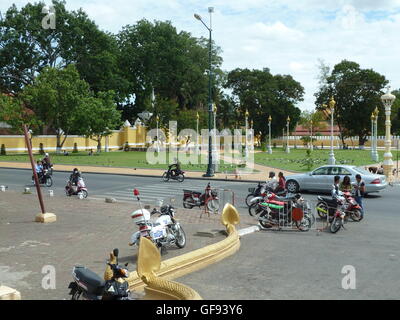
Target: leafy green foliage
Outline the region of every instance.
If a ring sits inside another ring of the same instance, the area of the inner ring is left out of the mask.
[[[333,68],[332,72],[325,78],[326,82],[315,95],[316,97],[316,103],[321,111],[323,108],[322,104],[327,104],[332,95],[336,102],[334,117],[342,133],[342,140],[347,136],[359,136],[359,145],[364,145],[366,140],[366,136],[370,134],[370,115],[377,106],[380,111],[383,115],[383,107],[379,97],[384,93],[382,90],[388,83],[384,76],[371,69],[363,69],[355,62],[344,60]],[[380,116],[380,122],[382,126],[384,120]]]

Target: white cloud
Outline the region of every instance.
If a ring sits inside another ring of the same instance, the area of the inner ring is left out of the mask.
[[[207,6],[215,7],[213,18],[213,38],[223,51],[224,69],[229,70],[239,67],[244,68],[270,68],[271,73],[290,74],[304,86],[306,91],[305,100],[299,107],[309,109],[313,107],[314,99],[313,95],[317,88],[317,62],[320,57],[332,67],[343,59],[354,60],[364,68],[372,68],[376,71],[385,75],[391,82],[393,88],[400,88],[400,65],[397,60],[400,47],[398,35],[400,28],[400,0],[301,0],[209,0],[202,2],[195,0],[164,0],[160,1],[136,0],[67,0],[67,9],[77,9],[81,6],[88,14],[103,30],[118,32],[125,24],[133,24],[141,18],[163,20],[170,20],[178,29],[190,32],[197,37],[208,37],[208,32],[201,23],[193,18],[193,13],[199,13],[208,24]],[[29,1],[17,0],[1,0],[0,8],[3,13],[14,1],[19,7]]]

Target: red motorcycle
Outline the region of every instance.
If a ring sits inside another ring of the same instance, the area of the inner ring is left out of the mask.
[[[184,208],[191,209],[195,207],[207,206],[208,211],[217,212],[219,208],[219,200],[217,190],[212,190],[209,182],[204,193],[199,192],[190,190],[183,190],[184,193],[183,198],[183,204]]]
[[[361,219],[361,212],[362,208],[361,207],[356,201],[352,195],[352,193],[347,191],[343,193],[345,200],[346,200],[345,205],[345,209],[346,217],[350,216],[350,218],[354,221],[359,222]]]

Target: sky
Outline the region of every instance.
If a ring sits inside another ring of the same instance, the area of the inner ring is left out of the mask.
[[[331,67],[345,59],[357,62],[363,68],[371,68],[384,75],[389,80],[392,89],[400,89],[400,40],[400,0],[215,0],[211,1],[177,0],[67,0],[67,8],[71,10],[83,8],[89,16],[103,30],[117,33],[125,25],[132,24],[143,18],[150,20],[169,20],[179,30],[184,30],[196,37],[208,37],[208,32],[202,24],[192,16],[198,13],[208,25],[209,21],[208,7],[214,7],[212,18],[213,39],[222,50],[223,63],[222,68],[227,71],[238,68],[260,69],[268,67],[273,74],[290,74],[305,87],[304,101],[296,105],[303,110],[312,110],[315,106],[314,93],[318,90],[319,61]],[[3,12],[13,3],[20,7],[31,1],[17,0],[0,0],[0,11]]]

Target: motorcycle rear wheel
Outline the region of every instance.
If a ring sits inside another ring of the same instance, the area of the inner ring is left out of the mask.
[[[46,178],[45,184],[47,187],[51,187],[53,184],[52,178],[49,176],[47,177]]]
[[[192,209],[193,207],[188,200],[185,200],[188,198],[184,198],[186,199],[183,199],[183,207],[187,209]]]
[[[304,232],[309,231],[310,227],[311,229],[312,224],[311,220],[307,217],[302,217],[304,218],[300,221],[296,221],[296,226],[299,230]]]
[[[182,227],[180,225],[176,232],[176,238],[177,236],[176,242],[176,246],[181,249],[182,248],[184,248],[186,244],[186,236],[184,231]]]
[[[267,221],[265,221],[259,220],[259,224],[263,227],[261,228],[268,229],[272,228],[273,225]]]
[[[325,211],[329,212],[329,209],[325,202],[319,201],[321,202],[318,202],[316,206],[316,210],[318,215],[321,219],[326,219],[326,213],[319,211],[318,208],[323,209]]]
[[[350,216],[353,221],[357,222],[361,221],[361,210],[359,209],[355,209],[357,210],[351,211]]]

